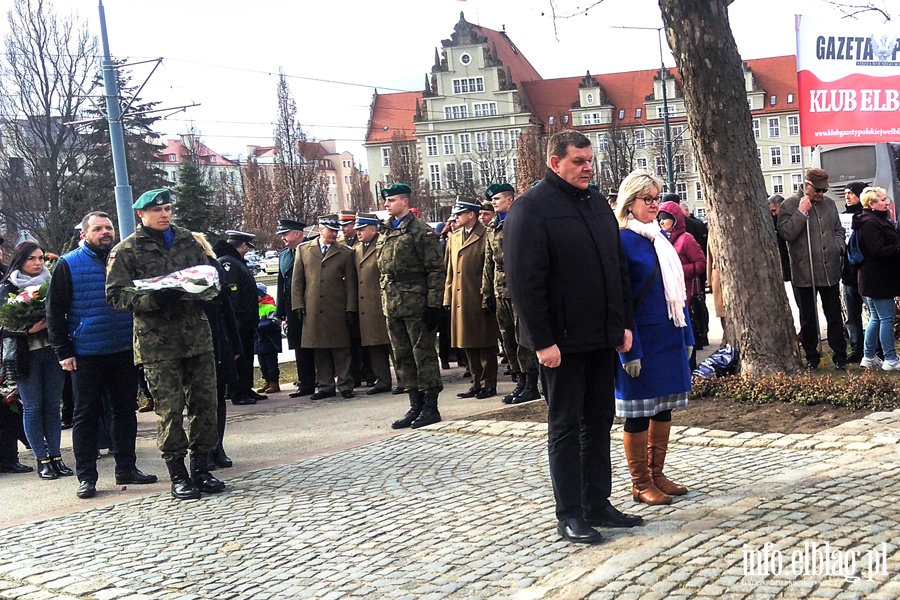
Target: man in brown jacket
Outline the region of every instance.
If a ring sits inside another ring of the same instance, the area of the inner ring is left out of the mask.
[[[390,340],[381,301],[380,274],[377,263],[376,247],[379,222],[377,215],[368,213],[358,213],[354,226],[357,242],[354,248],[354,256],[358,280],[359,327],[363,352],[368,354],[368,361],[375,376],[375,385],[365,393],[372,395],[391,391],[391,376],[389,359],[390,351]]]
[[[292,286],[292,308],[299,310],[303,325],[301,344],[303,348],[314,348],[318,391],[310,397],[314,400],[336,396],[336,388],[344,398],[353,398],[353,380],[350,374],[350,331],[358,320],[357,275],[351,248],[337,243],[337,233],[341,228],[337,215],[331,214],[318,218],[320,236],[312,241],[302,244],[297,248]]]
[[[465,350],[473,387],[457,396],[465,398],[474,397],[481,399],[495,396],[497,383],[497,343],[499,332],[494,314],[482,306],[482,296],[481,292],[486,242],[486,228],[479,220],[481,204],[459,200],[452,211],[457,217],[460,228],[450,236],[447,249],[447,274],[445,283],[444,306],[449,308],[451,317],[451,346]]]

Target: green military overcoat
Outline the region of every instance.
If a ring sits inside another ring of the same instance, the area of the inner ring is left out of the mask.
[[[346,320],[346,313],[358,311],[357,286],[357,276],[351,249],[339,243],[332,244],[324,257],[317,241],[313,240],[302,244],[297,248],[291,288],[291,308],[305,310],[301,343],[303,348],[342,348],[351,346],[351,336]]]
[[[482,288],[486,241],[485,237],[486,229],[479,221],[473,228],[468,238],[464,240],[464,230],[460,229],[450,236],[447,247],[448,257],[444,294],[444,306],[449,306],[451,313],[451,346],[458,348],[478,348],[497,347],[499,332],[495,315],[483,307],[481,288]]]

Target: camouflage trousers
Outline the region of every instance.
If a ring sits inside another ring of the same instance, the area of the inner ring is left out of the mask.
[[[404,318],[387,318],[387,326],[393,352],[394,363],[398,378],[407,388],[422,391],[441,391],[443,388],[440,376],[436,345],[436,330],[428,331],[422,317],[406,317]]]
[[[164,461],[183,459],[189,450],[203,453],[215,449],[218,441],[217,422],[217,390],[214,356],[212,352],[192,357],[169,359],[144,363],[144,374],[150,391],[154,399],[157,418],[157,443]],[[187,434],[184,428],[184,411],[187,407]]]
[[[512,373],[525,373],[537,370],[537,363],[534,353],[518,343],[517,337],[518,325],[518,317],[514,309],[510,298],[496,298],[496,316],[501,335],[503,347]]]

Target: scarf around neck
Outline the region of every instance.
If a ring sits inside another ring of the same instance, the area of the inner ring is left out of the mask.
[[[42,267],[41,273],[35,276],[30,276],[22,273],[18,270],[14,270],[9,276],[9,280],[20,289],[23,289],[30,286],[39,286],[46,282],[50,277],[50,272],[46,267]]]
[[[668,316],[677,327],[686,327],[684,312],[686,301],[686,293],[683,267],[674,247],[656,221],[649,223],[642,223],[629,214],[626,224],[627,229],[651,241],[654,247],[659,264],[664,286]]]

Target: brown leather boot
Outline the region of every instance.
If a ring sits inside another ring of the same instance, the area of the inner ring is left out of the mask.
[[[666,456],[671,426],[671,422],[660,422],[651,420],[648,432],[648,463],[653,483],[659,490],[669,495],[683,495],[687,493],[688,489],[671,481],[662,473]]]
[[[653,483],[648,466],[647,447],[648,431],[637,433],[623,433],[624,449],[633,484],[632,495],[635,502],[642,502],[653,505],[671,504],[672,498],[660,491]]]
[[[280,386],[278,381],[270,381],[265,388],[261,393],[268,394],[273,393],[277,393],[281,391]]]
[[[255,390],[257,393],[262,394],[267,393],[267,390],[269,386],[269,382],[266,382],[266,384],[260,387]]]

